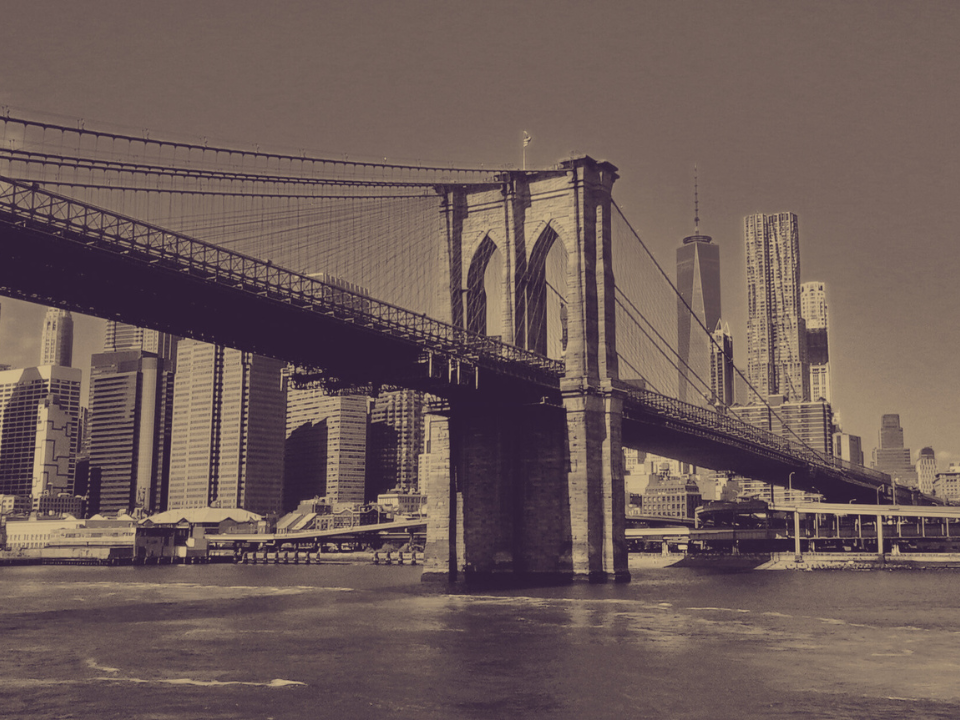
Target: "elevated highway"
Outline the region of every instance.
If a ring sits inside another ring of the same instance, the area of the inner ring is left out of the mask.
[[[228,534],[210,535],[207,539],[209,544],[216,547],[251,547],[275,549],[287,544],[299,546],[318,546],[324,543],[365,542],[379,541],[383,542],[400,539],[422,538],[426,532],[426,519],[419,519],[330,529],[326,530],[311,530],[286,533],[244,534]]]

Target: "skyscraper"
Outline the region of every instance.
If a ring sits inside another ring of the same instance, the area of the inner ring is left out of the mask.
[[[105,329],[104,352],[113,352],[129,350],[140,350],[154,354],[166,361],[165,366],[172,369],[175,365],[179,337],[155,330],[147,329],[111,320],[107,322]]]
[[[730,411],[744,421],[796,442],[800,442],[821,453],[828,455],[832,453],[835,431],[833,414],[830,404],[825,402],[781,402],[781,396],[771,396],[768,403],[734,407]],[[741,495],[746,496],[756,495],[765,498],[775,497],[776,501],[813,500],[817,495],[794,489],[792,496],[786,488],[751,479],[743,479],[739,481]]]
[[[833,448],[834,420],[831,406],[825,402],[779,403],[779,396],[775,396],[770,399],[769,407],[765,405],[735,407],[731,411],[744,421],[796,442],[800,442],[817,451],[828,455],[832,454]]]
[[[400,390],[382,393],[375,401],[372,412],[368,444],[369,451],[368,478],[366,493],[368,500],[375,500],[380,493],[396,488],[408,493],[419,490],[419,456],[424,450],[423,392],[414,390]]]
[[[150,512],[162,511],[164,507],[169,455],[169,422],[164,424],[168,403],[164,396],[165,390],[172,386],[165,377],[163,360],[153,354],[137,350],[127,350],[92,355],[88,419],[89,427],[89,466],[100,471],[100,510],[105,512],[128,511],[138,507]]]
[[[74,476],[72,472],[76,462],[75,451],[75,434],[77,430],[76,418],[68,412],[67,405],[59,396],[49,395],[39,403],[38,410],[32,489],[31,493],[34,499],[34,508],[38,507],[40,497],[73,492]]]
[[[48,308],[44,318],[41,341],[41,352],[40,365],[54,365],[64,367],[70,367],[72,363],[73,331],[73,321],[72,314],[68,311],[57,308]]]
[[[862,439],[858,436],[838,431],[833,434],[833,455],[836,457],[854,464],[863,466],[864,462],[864,455],[862,449]]]
[[[92,357],[88,427],[88,451],[91,476],[99,478],[100,508],[106,512],[125,511],[139,507],[149,512],[165,510],[169,476],[169,463],[177,337],[109,320],[105,331],[104,352]]]
[[[241,351],[189,340],[179,342],[175,385],[168,502],[168,509],[205,507],[240,508],[263,514],[281,511],[285,409],[281,375],[283,364],[279,361]]]
[[[914,487],[918,486],[918,480],[916,470],[911,462],[911,454],[909,448],[904,448],[904,435],[898,414],[886,414],[882,416],[879,437],[879,447],[875,449],[873,467],[878,470],[889,475],[896,480],[899,484]]]
[[[808,282],[801,285],[801,317],[805,320],[806,332],[807,356],[809,364],[810,382],[810,399],[831,402],[830,371],[828,336],[828,317],[825,288],[823,282]]]
[[[71,451],[66,470],[70,491],[74,480],[77,447],[76,424],[80,409],[81,370],[62,366],[48,365],[31,368],[0,371],[0,494],[28,495],[32,493],[37,451],[37,436],[41,406],[51,407],[45,401],[51,397],[56,398],[54,413],[65,412],[71,419]],[[52,427],[46,424],[50,414],[44,416],[44,428],[56,429],[57,420]]]
[[[683,239],[682,244],[676,251],[678,300],[678,339],[679,371],[678,398],[682,401],[693,401],[708,394],[705,384],[709,382],[711,353],[712,345],[710,335],[716,329],[721,316],[720,248],[712,243],[712,237],[699,234],[698,194],[695,183],[695,234]]]
[[[748,318],[747,333],[747,378],[762,398],[772,395],[783,395],[788,402],[809,401],[809,366],[806,354],[806,333],[800,305],[800,264],[798,218],[794,213],[782,213],[775,215],[754,214],[745,217],[745,242],[746,246]]]
[[[937,464],[935,451],[930,447],[925,447],[920,450],[916,470],[918,478],[918,486],[921,492],[928,495],[932,495],[934,490],[934,485],[937,473]]]
[[[718,320],[717,326],[713,334],[713,343],[711,347],[711,387],[715,403],[728,407],[734,404],[735,396],[735,370],[733,360],[733,339],[727,325]]]
[[[286,441],[284,464],[284,510],[292,510],[303,500],[318,496],[325,496],[333,503],[361,503],[365,500],[368,411],[369,399],[364,395],[327,396],[320,387],[296,387],[288,382],[287,390]]]

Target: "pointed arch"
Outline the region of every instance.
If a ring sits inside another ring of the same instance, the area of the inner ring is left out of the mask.
[[[488,327],[488,302],[486,286],[486,275],[491,259],[498,250],[497,246],[487,233],[479,244],[472,258],[468,269],[466,283],[466,304],[465,313],[467,330],[486,335]]]
[[[526,348],[555,359],[562,359],[565,354],[567,339],[567,268],[568,254],[566,246],[554,228],[547,224],[540,233],[532,248],[525,273],[524,292],[526,327]]]

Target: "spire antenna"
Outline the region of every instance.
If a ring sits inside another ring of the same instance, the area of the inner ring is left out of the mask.
[[[699,176],[698,167],[695,163],[694,170],[694,211],[695,229],[694,234],[683,239],[683,244],[698,243],[704,243],[708,244],[712,242],[712,237],[705,235],[701,235],[699,225],[700,225],[699,208]]]
[[[695,163],[695,235],[699,236],[699,224],[700,220],[699,215],[698,190],[698,169]]]

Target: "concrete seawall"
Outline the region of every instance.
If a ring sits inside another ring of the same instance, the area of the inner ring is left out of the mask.
[[[960,569],[960,553],[919,553],[887,554],[882,558],[872,553],[804,553],[799,563],[793,553],[781,553],[726,555],[702,554],[687,555],[680,553],[661,554],[633,553],[629,557],[629,568],[637,570],[669,568],[698,568],[724,570],[885,570],[905,569],[910,570],[948,570]]]
[[[768,562],[756,568],[760,570],[879,570],[908,569],[912,570],[931,569],[939,570],[948,569],[960,569],[960,553],[918,553],[888,554],[882,557],[871,553],[804,553],[799,563],[794,553],[773,553]]]

